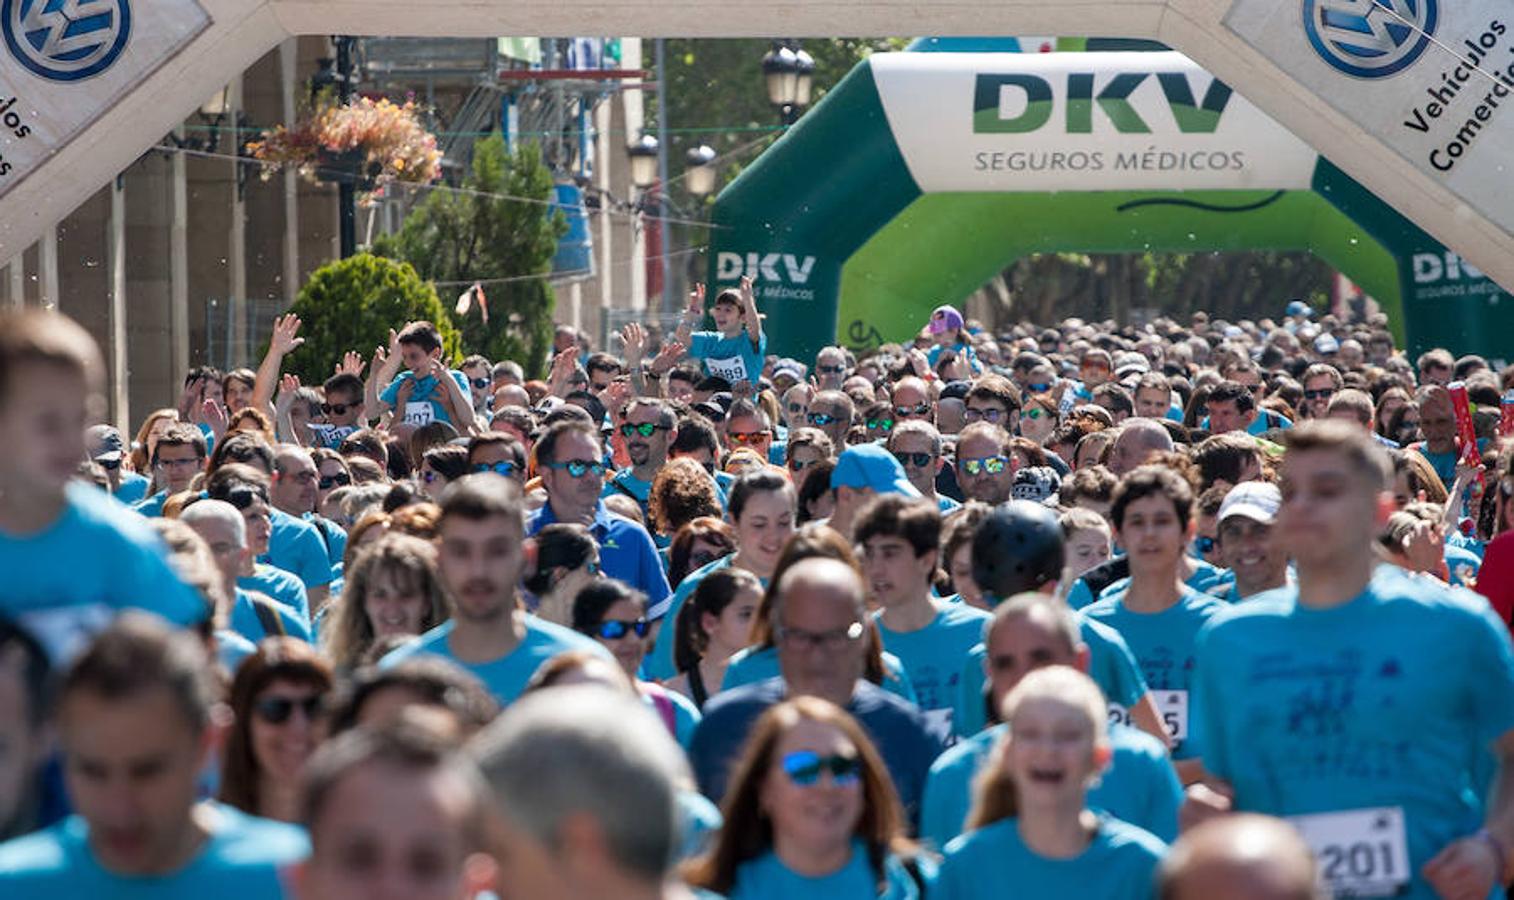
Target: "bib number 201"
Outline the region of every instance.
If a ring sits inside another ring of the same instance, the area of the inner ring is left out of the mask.
[[[1314,852],[1322,885],[1335,896],[1358,897],[1393,896],[1409,880],[1410,872],[1403,812],[1398,806],[1292,817],[1291,820]]]

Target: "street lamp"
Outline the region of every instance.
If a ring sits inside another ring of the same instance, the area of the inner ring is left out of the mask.
[[[811,102],[813,81],[816,65],[813,57],[801,48],[796,48],[795,54],[796,60],[796,87],[793,105],[801,109],[806,108]]]
[[[659,141],[650,134],[644,134],[636,141],[631,143],[627,149],[630,165],[631,180],[635,187],[644,191],[652,187],[658,179]]]
[[[689,194],[696,198],[701,199],[713,193],[718,175],[715,165],[716,154],[712,147],[702,144],[690,149],[686,155],[686,188]]]
[[[813,57],[801,48],[781,42],[774,42],[772,49],[762,58],[762,68],[769,100],[778,109],[785,124],[792,125],[811,102],[815,64]]]

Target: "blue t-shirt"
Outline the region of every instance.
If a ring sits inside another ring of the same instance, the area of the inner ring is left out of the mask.
[[[1198,633],[1209,620],[1228,605],[1218,599],[1185,588],[1177,602],[1159,613],[1132,612],[1121,597],[1101,600],[1084,610],[1084,616],[1117,630],[1130,647],[1157,702],[1158,710],[1174,739],[1173,758],[1180,759],[1199,757],[1202,749],[1191,732],[1191,684],[1195,660],[1195,644]]]
[[[456,658],[450,647],[449,637],[455,625],[455,620],[449,620],[385,655],[378,664],[381,669],[387,669],[416,656],[431,655],[447,659],[481,679],[502,707],[518,698],[540,665],[558,654],[573,650],[586,650],[611,659],[609,652],[599,643],[585,636],[553,623],[528,615],[525,621],[525,634],[514,650],[502,657],[485,663],[469,663]]]
[[[629,496],[638,503],[645,517],[648,513],[648,503],[652,483],[637,478],[630,467],[614,473],[611,477],[607,478],[601,496],[605,498],[617,495]]]
[[[347,534],[340,526],[325,517],[306,512],[301,519],[316,528],[317,536],[321,538],[326,549],[329,563],[334,573],[342,571],[347,543]]]
[[[267,637],[279,635],[268,632],[255,608],[253,594],[238,588],[227,622],[232,631],[255,644]],[[308,643],[313,641],[312,633],[307,620],[302,617],[294,610],[265,595],[262,600],[271,605],[284,627],[285,635],[303,640]]]
[[[1122,714],[1147,694],[1147,684],[1128,645],[1118,632],[1103,624],[1080,616],[1080,636],[1090,653],[1088,674],[1100,689],[1112,707],[1119,707]],[[985,697],[986,673],[985,669],[986,647],[981,643],[971,649],[963,666],[953,724],[957,735],[964,737],[976,734],[986,727],[989,718]]]
[[[206,601],[178,577],[168,561],[166,546],[148,523],[96,487],[75,482],[66,487],[63,511],[57,520],[37,533],[21,536],[0,532],[0,614],[22,625],[39,640],[55,662],[67,661],[123,609],[134,608],[156,613],[176,625],[190,625],[207,620],[211,612]]]
[[[666,681],[679,674],[674,664],[674,629],[679,611],[707,574],[731,566],[734,559],[734,553],[714,560],[687,574],[671,594],[663,615],[665,620],[652,649],[643,660],[642,671],[649,680]],[[725,683],[729,685],[729,674]]]
[[[1507,629],[1482,597],[1405,574],[1387,565],[1378,567],[1364,592],[1339,607],[1315,610],[1299,603],[1297,587],[1284,587],[1223,610],[1199,636],[1194,725],[1203,745],[1205,769],[1233,785],[1235,809],[1284,817],[1392,807],[1401,809],[1411,881],[1404,896],[1429,899],[1437,895],[1423,879],[1420,869],[1452,841],[1475,832],[1482,823],[1481,804],[1471,789],[1473,766],[1492,743],[1514,728],[1514,654]]]
[[[1155,896],[1155,871],[1167,848],[1160,839],[1133,825],[1108,817],[1101,819],[1098,830],[1086,851],[1071,859],[1047,859],[1029,848],[1020,837],[1017,818],[1004,819],[957,838],[948,845],[932,895],[932,900],[970,900],[1012,897],[1033,900],[1061,900],[1066,897],[1081,900],[1149,900]]]
[[[854,838],[851,854],[846,864],[834,874],[818,877],[805,876],[790,870],[772,850],[738,865],[728,900],[846,900],[870,898],[881,900],[920,900],[926,894],[895,855],[889,854],[884,858],[883,875],[884,890],[879,891],[877,878],[871,868],[866,845]],[[921,881],[928,883],[934,874],[934,864],[922,859]]]
[[[267,553],[257,558],[257,562],[270,564],[293,574],[301,580],[307,591],[329,585],[333,576],[332,568],[325,544],[314,525],[279,510],[270,508],[270,518],[272,527]]]
[[[847,709],[870,736],[886,763],[902,804],[911,821],[915,821],[926,774],[943,747],[943,736],[933,731],[918,709],[868,682],[859,680]],[[788,691],[781,677],[721,693],[708,702],[689,749],[689,757],[701,792],[718,803],[723,797],[733,768],[756,721],[770,708],[785,699]]]
[[[755,387],[762,373],[768,338],[764,332],[755,346],[747,332],[744,330],[735,337],[727,338],[719,331],[701,331],[691,333],[688,355],[704,362],[707,374],[724,379],[733,385],[741,381],[748,381]]]
[[[130,508],[141,515],[150,518],[157,518],[162,516],[162,509],[169,495],[166,489],[132,504]]]
[[[669,613],[668,601],[671,591],[654,542],[646,529],[638,523],[610,512],[602,501],[597,502],[594,518],[588,529],[599,547],[601,573],[607,576],[618,579],[646,594],[648,604],[647,619],[656,622]],[[526,524],[526,536],[533,536],[547,525],[556,523],[555,515],[549,502],[529,515]]]
[[[965,358],[973,375],[983,374],[983,367],[972,346],[966,343],[959,343],[949,348],[960,358]],[[927,353],[927,360],[931,370],[935,370],[941,357],[947,348],[940,345],[934,345]]]
[[[983,640],[985,624],[993,618],[989,613],[962,603],[947,603],[937,601],[937,616],[924,628],[911,632],[899,632],[887,629],[881,612],[874,615],[884,648],[898,657],[904,666],[921,708],[949,732],[957,696],[963,656]]]
[[[781,673],[777,647],[746,647],[731,656],[721,687],[722,691],[780,677]],[[882,651],[881,656],[884,678],[880,687],[911,704],[918,706],[918,699],[906,667],[900,659],[887,651]]]
[[[1195,556],[1190,556],[1188,560],[1195,570],[1184,582],[1185,586],[1196,592],[1218,597],[1227,592],[1234,582],[1234,574],[1228,569],[1216,566]],[[1083,609],[1094,602],[1086,582],[1080,578],[1074,584],[1069,596],[1069,605],[1076,609]],[[1102,600],[1121,597],[1129,589],[1130,577],[1126,576],[1113,581],[1100,591],[1097,599]]]
[[[1087,794],[1087,805],[1141,828],[1167,842],[1177,839],[1178,814],[1184,794],[1166,748],[1156,738],[1137,729],[1117,724],[1109,729],[1113,755],[1110,764]],[[919,836],[939,850],[962,832],[972,804],[974,782],[996,742],[1007,732],[1007,726],[1001,724],[951,746],[933,763],[925,787]]]
[[[228,674],[233,675],[242,662],[256,651],[255,644],[236,632],[229,629],[216,629],[215,636],[218,662]]]
[[[1447,543],[1444,550],[1444,557],[1448,571],[1451,585],[1464,587],[1474,584],[1482,562],[1481,557],[1471,550],[1464,547]]]
[[[690,699],[675,691],[663,689],[662,694],[668,700],[667,713],[672,719],[670,733],[686,751],[702,716],[699,710]],[[664,722],[664,713],[654,695],[644,689],[639,694],[644,703],[660,720]]]
[[[131,505],[143,500],[146,496],[151,480],[135,472],[122,471],[118,488],[113,493],[116,499],[124,504]]]
[[[63,897],[104,898],[115,900],[199,900],[208,896],[240,900],[278,900],[286,896],[286,872],[309,854],[309,842],[302,827],[249,816],[227,806],[211,803],[215,826],[196,855],[174,874],[159,876],[124,876],[111,873],[99,864],[88,844],[88,825],[75,815],[50,828],[0,845],[0,895],[9,900],[56,900]]]
[[[237,582],[238,588],[263,593],[297,613],[309,625],[309,610],[308,595],[302,582],[296,576],[278,567],[261,563],[255,563],[253,575],[238,577]]]
[[[937,494],[937,500],[938,510],[943,517],[955,511],[960,508],[962,504],[956,500],[941,494]]]
[[[437,421],[449,423],[463,431],[467,423],[460,425],[452,421],[441,401],[446,390],[437,379],[430,374],[417,378],[412,371],[406,370],[398,375],[379,395],[380,402],[392,408],[397,401],[401,387],[408,382],[414,384],[407,400],[405,409],[395,409],[395,418],[409,425],[422,426]],[[470,386],[465,375],[458,370],[449,370],[449,373],[460,389],[463,397],[470,397]]]

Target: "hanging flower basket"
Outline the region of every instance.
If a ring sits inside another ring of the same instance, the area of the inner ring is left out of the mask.
[[[440,177],[442,156],[434,136],[421,125],[414,102],[398,105],[389,100],[360,97],[342,106],[327,105],[288,129],[282,125],[263,132],[262,139],[248,144],[249,153],[263,164],[263,176],[265,180],[286,166],[294,166],[307,178],[321,182],[353,185],[367,201],[375,191],[392,182],[431,184]]]

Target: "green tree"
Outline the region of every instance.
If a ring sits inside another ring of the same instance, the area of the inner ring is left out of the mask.
[[[517,360],[529,374],[541,373],[551,342],[555,294],[548,278],[559,239],[568,229],[564,215],[547,205],[553,195],[553,180],[535,143],[521,143],[512,153],[497,134],[475,144],[472,169],[461,191],[436,191],[408,215],[399,233],[376,240],[373,252],[409,262],[424,279],[445,284],[448,302],[474,281],[482,281],[490,318],[486,325],[477,304],[457,320],[466,352],[483,354],[494,361]]]
[[[332,374],[332,365],[351,349],[369,355],[376,347],[387,346],[389,329],[397,329],[409,321],[426,320],[435,323],[442,336],[445,357],[456,362],[461,345],[459,333],[447,315],[433,287],[422,280],[410,265],[363,252],[347,259],[334,261],[315,271],[300,292],[290,311],[302,319],[301,335],[306,341],[286,358],[283,370],[297,375],[307,384],[319,384]]]

